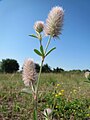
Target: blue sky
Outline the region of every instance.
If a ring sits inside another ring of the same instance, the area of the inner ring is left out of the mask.
[[[49,56],[45,59],[45,63],[48,63],[52,68],[57,66],[62,68],[66,70],[77,69],[90,69],[90,0],[1,0],[0,3],[0,60],[8,58],[12,58],[17,60],[21,66],[26,58],[33,58],[35,62],[36,62],[40,63],[40,59],[33,51],[34,48],[39,48],[39,41],[36,39],[30,37],[27,35],[34,33],[33,26],[35,22],[36,21],[41,20],[45,22],[46,19],[51,8],[58,5],[58,6],[62,6],[65,11],[64,24],[62,32],[62,35],[60,35],[60,40],[52,40],[51,44],[49,48],[57,46],[56,47],[58,48],[56,50],[52,52],[50,56]],[[44,39],[44,46],[47,40],[48,39]]]

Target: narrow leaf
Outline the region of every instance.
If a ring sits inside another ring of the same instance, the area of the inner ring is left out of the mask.
[[[44,56],[44,50],[42,44],[40,47],[40,50],[43,56]]]
[[[42,56],[43,56],[42,53],[39,53],[41,52],[36,49],[34,49],[34,51],[37,55]]]
[[[32,94],[32,91],[31,90],[27,88],[23,88],[21,91],[21,92],[29,94]]]
[[[56,47],[53,48],[47,52],[45,56],[49,55],[52,51],[56,49]]]
[[[30,36],[36,38],[38,38],[36,35],[32,34],[28,36]]]
[[[36,120],[37,120],[37,112],[34,108],[33,119]]]

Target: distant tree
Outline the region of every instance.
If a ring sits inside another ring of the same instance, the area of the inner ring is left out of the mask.
[[[42,68],[42,72],[49,73],[53,71],[51,69],[50,66],[47,65],[49,64],[44,64]]]
[[[35,64],[35,68],[37,73],[38,73],[40,69],[40,65],[36,63]]]
[[[60,73],[64,71],[64,69],[57,67],[58,68],[54,68],[53,71],[55,73]]]
[[[3,59],[1,63],[1,68],[2,72],[10,73],[17,72],[15,71],[19,70],[19,65],[17,61],[13,59]]]
[[[0,72],[2,72],[1,66],[2,62],[0,60]]]
[[[81,70],[77,69],[75,70],[71,70],[68,72],[73,73],[77,73],[78,74],[82,72]]]
[[[82,71],[84,72],[90,72],[90,70],[88,69],[84,70]]]

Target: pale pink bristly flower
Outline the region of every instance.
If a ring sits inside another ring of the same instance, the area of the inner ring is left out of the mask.
[[[34,27],[35,31],[41,33],[43,31],[44,27],[44,22],[42,21],[37,21],[36,23],[35,21]]]
[[[30,86],[32,82],[32,85],[37,79],[37,74],[35,69],[35,65],[33,61],[34,60],[28,59],[26,60],[25,61],[23,67],[22,77],[24,82],[25,86]]]
[[[88,72],[85,72],[85,77],[88,78],[90,74],[90,72],[86,71]]]
[[[58,37],[58,36],[61,32],[63,24],[64,12],[63,8],[61,7],[55,6],[57,7],[53,7],[49,14],[47,19],[46,20],[46,25],[44,30],[46,35],[51,35],[53,37]]]

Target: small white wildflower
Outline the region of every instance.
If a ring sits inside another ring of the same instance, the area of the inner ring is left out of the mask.
[[[46,116],[51,114],[52,112],[53,111],[49,108],[45,108],[47,109],[44,109],[44,115]]]

